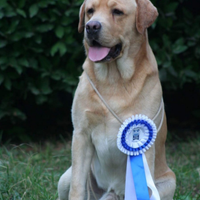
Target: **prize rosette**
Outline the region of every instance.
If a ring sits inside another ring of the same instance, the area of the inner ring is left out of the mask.
[[[132,118],[130,118],[124,121],[124,122],[121,126],[118,133],[117,145],[119,149],[119,150],[128,155],[135,156],[143,153],[150,148],[153,144],[156,138],[157,134],[157,129],[155,123],[146,116],[144,115],[135,115],[137,116],[132,116]]]
[[[160,200],[159,194],[152,178],[148,165],[146,158],[144,153],[152,146],[155,141],[157,134],[157,129],[155,123],[150,119],[147,116],[139,114],[141,115],[136,115],[124,121],[119,130],[117,138],[117,145],[120,151],[127,155],[126,181],[125,186],[125,200]],[[151,189],[152,193],[151,197],[149,197],[148,187]]]

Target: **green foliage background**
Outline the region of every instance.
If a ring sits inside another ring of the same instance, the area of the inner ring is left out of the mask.
[[[26,110],[23,105],[30,105],[34,109],[41,105],[45,105],[47,109],[62,108],[63,104],[60,100],[59,94],[73,93],[78,81],[78,77],[81,72],[81,65],[84,59],[84,49],[82,43],[82,34],[78,34],[77,30],[79,7],[83,1],[63,0],[20,0],[16,1],[0,0],[0,124],[7,124],[6,129],[4,125],[0,133],[4,133],[12,127],[17,126],[23,121],[27,120],[27,115]],[[150,43],[156,56],[160,71],[160,77],[164,88],[169,91],[178,90],[188,83],[191,82],[199,86],[200,80],[199,64],[200,62],[200,15],[195,15],[183,5],[189,0],[167,0],[163,1],[155,0],[151,0],[158,9],[160,15],[157,20],[149,30]]]
[[[158,9],[159,15],[157,22],[153,26],[154,30],[149,33],[151,38],[150,43],[155,54],[158,64],[160,68],[160,77],[163,84],[168,89],[178,89],[182,87],[189,82],[194,82],[199,85],[200,81],[200,75],[199,71],[200,59],[200,14],[197,15],[186,7],[189,1],[185,0],[165,0],[167,1],[151,0]]]

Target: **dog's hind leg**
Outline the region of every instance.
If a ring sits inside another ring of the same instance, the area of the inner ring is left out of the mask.
[[[59,200],[68,200],[70,186],[71,178],[71,172],[72,167],[70,167],[60,178],[58,185],[58,190]]]
[[[173,200],[173,198],[176,186],[176,181],[175,174],[169,169],[163,176],[155,180],[155,183],[157,188],[160,195],[160,199],[163,200]]]

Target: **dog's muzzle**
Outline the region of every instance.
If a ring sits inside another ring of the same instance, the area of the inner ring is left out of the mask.
[[[122,49],[122,45],[123,44],[119,43],[111,47],[107,47],[109,46],[109,44],[105,45],[102,45],[102,41],[101,43],[99,39],[102,27],[101,23],[97,21],[90,21],[86,23],[85,28],[87,36],[87,41],[89,46],[89,50],[88,55],[91,61],[92,60],[94,62],[107,62],[112,60],[118,57],[119,56]]]

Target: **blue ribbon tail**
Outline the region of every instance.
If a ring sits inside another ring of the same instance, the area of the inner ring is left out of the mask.
[[[147,183],[146,178],[144,167],[143,161],[142,154],[141,154],[137,156],[130,156],[130,160],[132,172],[133,178],[136,194],[137,200],[150,200],[149,194],[148,191]]]

